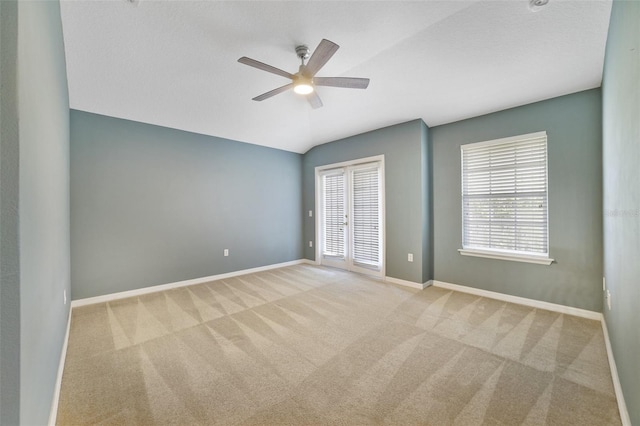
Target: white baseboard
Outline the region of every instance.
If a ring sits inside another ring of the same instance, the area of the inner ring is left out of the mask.
[[[290,266],[301,264],[316,264],[308,259],[299,259],[297,260],[269,265],[210,276],[159,285],[121,292],[75,300],[71,302],[71,308],[76,307],[99,303],[132,297],[166,290],[218,280],[259,272]]]
[[[68,318],[66,331],[61,352],[56,380],[54,390],[48,425],[51,426],[55,426],[57,418],[57,415],[62,379],[66,357],[68,343],[70,330],[72,308],[71,305],[68,314]]]
[[[516,296],[496,292],[455,284],[434,280],[433,281],[434,286],[494,299],[522,305],[571,315],[594,320],[600,321],[602,317],[601,313],[573,307],[542,301]]]
[[[626,405],[617,369],[610,342],[608,330],[604,316],[602,316],[602,326],[604,337],[611,373],[613,383],[617,402],[622,423],[623,426],[632,426],[629,414]]]
[[[391,283],[405,286],[419,289],[421,290],[431,285],[432,285],[432,280],[430,280],[424,283],[418,283],[410,281],[400,279],[392,277],[386,276],[383,280]]]

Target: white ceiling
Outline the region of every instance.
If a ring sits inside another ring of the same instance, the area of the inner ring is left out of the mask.
[[[318,144],[421,117],[430,127],[600,86],[611,5],[611,1],[553,0],[539,12],[530,11],[527,0],[429,1],[253,1],[62,0],[61,4],[71,108],[302,153]],[[326,87],[317,88],[325,106],[313,111],[305,99],[289,91],[259,103],[250,98],[287,83],[287,79],[236,62],[243,55],[295,73],[300,63],[293,50],[297,44],[308,44],[312,51],[324,37],[342,46],[317,76],[369,77],[371,82],[367,91]]]

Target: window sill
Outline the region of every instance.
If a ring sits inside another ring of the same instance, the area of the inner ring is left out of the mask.
[[[550,265],[554,260],[552,258],[541,256],[506,253],[501,252],[487,251],[472,249],[458,249],[460,254],[466,256],[480,257],[493,259],[513,261],[546,265]]]

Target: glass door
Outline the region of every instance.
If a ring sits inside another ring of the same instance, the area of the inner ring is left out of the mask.
[[[329,266],[375,275],[382,275],[383,267],[383,203],[382,168],[380,162],[370,162],[362,164],[356,164],[319,171],[318,175],[319,183],[319,231],[320,263]]]
[[[347,181],[346,176],[345,169],[341,168],[322,173],[322,200],[321,213],[322,221],[321,250],[322,258],[321,263],[330,266],[347,269],[348,225],[347,189],[346,185]]]

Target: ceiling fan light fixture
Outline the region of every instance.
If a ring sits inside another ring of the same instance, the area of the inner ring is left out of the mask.
[[[294,92],[298,94],[305,95],[312,93],[314,90],[313,85],[312,85],[310,80],[302,78],[297,80],[294,84]]]

